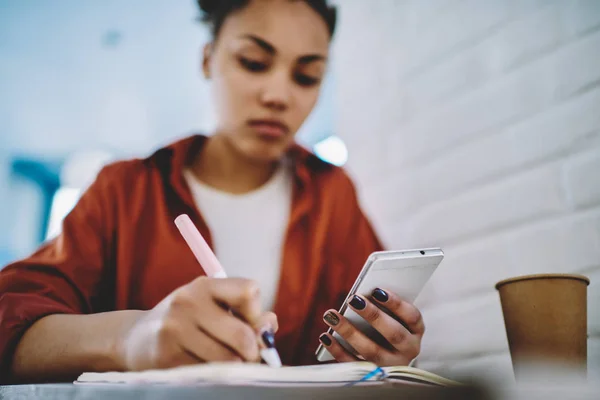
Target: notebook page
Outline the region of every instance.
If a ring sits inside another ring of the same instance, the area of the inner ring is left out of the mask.
[[[84,373],[77,379],[76,383],[176,383],[211,382],[217,383],[262,382],[318,383],[335,382],[349,382],[358,381],[377,368],[373,364],[366,362],[358,362],[354,363],[342,363],[306,366],[274,368],[261,364],[225,363],[214,363],[180,367],[161,370],[150,370],[138,372],[120,372]],[[381,377],[374,375],[368,380],[376,380]]]
[[[444,386],[457,386],[461,385],[460,383],[440,376],[430,372],[416,368],[407,366],[396,366],[394,367],[384,367],[383,369],[388,377],[392,379],[400,379],[413,380]]]

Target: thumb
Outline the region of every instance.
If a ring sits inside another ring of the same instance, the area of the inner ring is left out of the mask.
[[[254,328],[257,333],[257,338],[259,345],[259,347],[264,348],[269,344],[266,342],[271,342],[272,346],[274,344],[273,339],[274,339],[272,333],[277,332],[278,328],[278,323],[276,314],[272,312],[264,312],[260,317],[256,325],[254,325]],[[265,334],[270,333],[272,334]]]
[[[267,330],[272,330],[273,332],[277,332],[279,327],[278,323],[278,319],[275,313],[271,312],[263,312],[258,321],[255,327],[258,331]]]

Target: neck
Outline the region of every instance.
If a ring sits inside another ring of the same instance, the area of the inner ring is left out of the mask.
[[[249,192],[258,188],[266,183],[271,177],[275,171],[276,167],[276,162],[266,162],[262,163],[251,160],[245,157],[231,145],[224,136],[217,134],[208,138],[202,150],[202,156],[196,158],[191,167],[196,177],[205,183],[219,190],[234,194],[241,194]]]

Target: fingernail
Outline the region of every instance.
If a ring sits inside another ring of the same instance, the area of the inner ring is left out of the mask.
[[[355,294],[350,302],[350,305],[354,308],[358,310],[362,310],[366,307],[366,303],[365,300],[360,297],[356,295]]]
[[[326,346],[332,345],[331,344],[331,338],[325,334],[322,334],[319,338],[320,341]]]
[[[261,337],[263,342],[267,348],[273,348],[275,347],[275,343],[274,334],[273,330],[264,330],[266,331],[262,332]]]
[[[387,293],[381,289],[379,288],[377,288],[373,290],[372,295],[376,300],[380,302],[384,302],[388,301],[389,297]]]
[[[339,318],[337,315],[330,311],[325,314],[323,318],[326,322],[333,326],[336,326],[339,322]]]

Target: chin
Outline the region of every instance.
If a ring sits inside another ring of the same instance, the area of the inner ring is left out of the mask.
[[[274,149],[256,148],[258,149],[253,149],[246,152],[245,153],[247,157],[259,163],[267,163],[277,161],[283,158],[285,154],[285,151],[278,149]]]
[[[245,156],[257,162],[261,163],[278,161],[284,157],[291,144],[288,141],[284,142],[275,142],[269,143],[259,139],[248,141],[241,146],[240,149]]]

